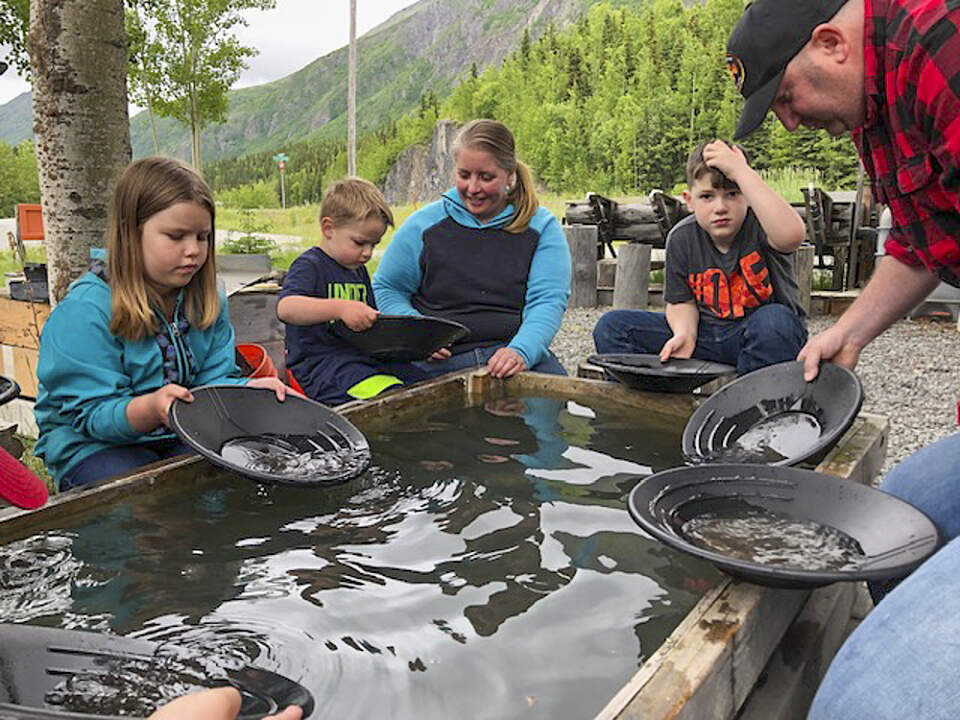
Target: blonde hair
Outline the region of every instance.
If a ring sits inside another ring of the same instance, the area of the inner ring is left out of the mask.
[[[144,223],[155,214],[181,202],[196,202],[210,213],[211,225],[207,259],[184,289],[184,309],[187,320],[194,327],[205,329],[213,325],[220,311],[220,302],[216,284],[215,251],[215,207],[210,188],[194,170],[178,160],[155,156],[142,159],[128,166],[117,183],[113,196],[107,238],[109,275],[112,297],[111,333],[129,340],[137,340],[160,331],[155,311],[163,305],[158,292],[148,283],[145,276],[141,235]]]
[[[320,215],[321,219],[325,217],[330,218],[334,226],[338,227],[351,223],[362,222],[371,218],[379,218],[388,226],[394,226],[394,217],[383,195],[375,185],[367,180],[357,177],[349,177],[335,182],[326,192],[322,201]]]
[[[535,190],[532,174],[527,166],[516,159],[514,138],[511,132],[503,123],[488,119],[476,119],[466,124],[460,131],[453,146],[454,157],[463,147],[487,152],[492,156],[499,167],[508,173],[516,172],[517,180],[515,185],[507,194],[507,199],[514,205],[514,213],[509,224],[505,228],[506,232],[517,233],[525,231],[539,206]]]

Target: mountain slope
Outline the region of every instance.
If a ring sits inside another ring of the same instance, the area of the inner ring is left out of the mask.
[[[0,139],[11,145],[16,145],[22,141],[33,138],[32,117],[32,94],[26,91],[8,102],[0,106]]]
[[[422,94],[431,91],[442,98],[475,63],[478,69],[501,62],[518,44],[526,27],[535,38],[551,23],[559,29],[578,18],[586,7],[597,4],[591,0],[419,0],[358,39],[357,123],[359,133],[381,126],[418,106]],[[227,122],[209,127],[202,134],[203,160],[207,163],[217,159],[266,150],[281,150],[285,144],[298,139],[345,137],[347,54],[346,46],[316,60],[287,77],[263,85],[230,91]],[[32,137],[31,100],[27,93],[0,107],[0,140],[12,143]],[[190,144],[188,130],[171,119],[156,119],[160,152],[188,159]],[[131,137],[135,158],[155,151],[149,117],[144,111],[131,119]],[[614,5],[641,6],[645,0],[612,0]]]
[[[423,0],[401,11],[358,40],[357,120],[359,133],[379,126],[418,106],[421,94],[430,90],[442,97],[474,63],[480,68],[499,62],[516,46],[526,26],[536,35],[551,21],[560,27],[577,18],[587,3],[583,0]],[[347,48],[342,48],[316,60],[290,76],[268,84],[232,91],[227,123],[206,129],[202,138],[205,163],[221,157],[282,148],[285,142],[310,137],[338,137],[346,135],[346,98]],[[172,120],[157,123],[161,151],[184,157],[189,155],[189,137],[185,129]],[[146,112],[131,119],[131,134],[135,157],[153,152],[153,140]]]

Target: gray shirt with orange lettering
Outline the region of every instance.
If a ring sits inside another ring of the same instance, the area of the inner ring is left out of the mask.
[[[723,323],[742,320],[760,306],[772,303],[782,303],[802,318],[805,314],[800,306],[798,289],[793,270],[793,253],[783,253],[770,246],[765,233],[752,210],[748,210],[743,224],[727,253],[721,253],[709,236],[697,223],[694,215],[684,218],[669,233],[666,249],[664,296],[665,302],[672,304],[696,301],[702,321]]]

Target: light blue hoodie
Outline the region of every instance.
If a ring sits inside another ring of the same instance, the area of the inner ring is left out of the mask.
[[[35,450],[58,482],[65,473],[91,454],[113,446],[137,444],[174,437],[165,427],[144,435],[130,427],[125,409],[133,398],[156,390],[165,385],[163,357],[155,335],[134,342],[110,334],[111,290],[109,284],[90,271],[73,283],[67,296],[54,308],[41,333],[38,366],[39,391],[34,411],[40,434]],[[189,387],[218,383],[242,384],[246,382],[235,364],[234,332],[228,318],[226,298],[220,295],[221,310],[215,323],[205,331],[192,327],[183,335],[168,325],[175,349],[180,384]],[[195,361],[193,369],[184,366],[184,346],[188,347]]]
[[[433,249],[431,257],[443,257],[444,268],[427,268],[434,277],[449,273],[452,282],[459,282],[463,275],[473,276],[481,288],[497,285],[497,277],[478,277],[484,273],[497,274],[499,264],[505,269],[517,259],[491,256],[491,247],[517,247],[516,253],[526,252],[525,243],[534,243],[528,271],[523,278],[525,288],[519,288],[523,298],[519,328],[513,336],[501,338],[509,347],[519,353],[528,368],[532,368],[544,358],[563,318],[570,292],[571,264],[568,245],[561,226],[547,208],[538,208],[525,232],[513,236],[503,231],[515,211],[511,203],[497,216],[486,222],[478,220],[462,203],[456,189],[452,188],[441,199],[413,213],[395,233],[381,260],[373,280],[374,295],[380,311],[387,314],[419,314],[411,299],[424,291],[424,239],[457,249],[451,253]],[[484,297],[477,296],[451,312],[440,303],[433,313],[469,324],[470,312],[482,311],[489,296],[486,292]],[[505,244],[495,244],[494,236],[509,236]],[[438,287],[432,286],[426,291],[434,292]]]

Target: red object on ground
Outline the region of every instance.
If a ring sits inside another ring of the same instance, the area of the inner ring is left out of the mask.
[[[294,390],[302,395],[306,397],[306,393],[305,392],[296,379],[291,370],[287,369],[288,380],[287,384]]]
[[[12,504],[23,509],[36,509],[44,505],[48,499],[48,491],[42,480],[6,451],[0,448],[0,497]]]
[[[278,377],[276,369],[271,360],[264,347],[259,344],[240,344],[236,345],[236,349],[240,352],[253,371],[248,377],[254,378],[269,377]]]
[[[32,241],[44,239],[44,233],[41,204],[17,204],[17,225],[21,241]]]

